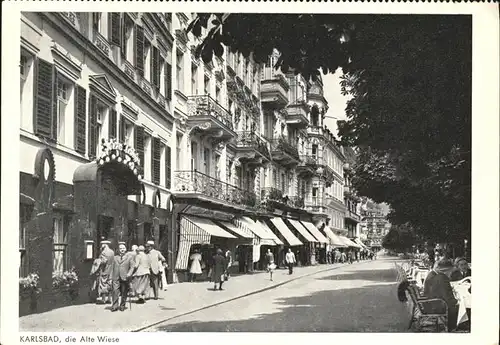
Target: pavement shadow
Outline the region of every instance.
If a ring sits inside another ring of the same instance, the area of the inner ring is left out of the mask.
[[[358,280],[378,282],[395,282],[397,274],[394,270],[358,270],[348,273],[338,274],[334,274],[325,277],[317,278],[317,280]]]
[[[238,310],[227,311],[226,315],[218,315],[218,308],[212,309],[213,314],[212,318],[220,321],[192,321],[176,323],[157,327],[154,331],[163,332],[407,332],[409,316],[403,304],[398,301],[395,286],[381,285],[370,285],[362,287],[338,290],[321,291],[298,297],[281,298],[274,301],[272,306],[279,311],[266,314],[258,314],[246,319],[238,319]],[[257,298],[254,303],[259,303]],[[207,310],[205,314],[211,312]]]

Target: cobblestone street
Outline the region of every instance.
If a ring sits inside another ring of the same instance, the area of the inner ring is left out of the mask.
[[[404,309],[397,300],[395,289],[395,273],[392,260],[381,259],[346,265],[338,264],[296,268],[294,275],[289,276],[285,270],[277,270],[274,281],[270,282],[267,275],[262,273],[231,278],[223,291],[212,291],[211,283],[187,283],[170,285],[157,301],[150,300],[144,305],[132,304],[132,311],[110,313],[110,306],[88,304],[63,308],[20,318],[20,331],[135,331],[139,330],[154,331],[404,331],[407,319]]]

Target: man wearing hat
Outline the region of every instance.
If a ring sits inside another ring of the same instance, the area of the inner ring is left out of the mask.
[[[148,241],[146,244],[146,254],[148,255],[150,263],[150,284],[153,289],[154,299],[157,300],[158,296],[159,285],[161,281],[161,269],[163,265],[166,261],[164,257],[158,250],[154,249],[154,241]]]
[[[468,263],[466,259],[462,257],[457,257],[459,258],[456,258],[454,263],[456,268],[452,272],[450,277],[452,282],[453,281],[459,281],[467,277],[471,277],[471,271],[469,267]]]
[[[457,325],[458,311],[458,302],[455,297],[447,274],[453,269],[452,261],[444,259],[436,262],[434,269],[430,271],[426,278],[424,285],[424,295],[428,298],[438,298],[443,300],[446,302],[448,309],[448,331],[451,331],[455,329]],[[435,306],[431,306],[429,312],[440,312],[441,306],[437,305]]]
[[[108,246],[112,243],[108,240],[101,241],[100,267],[98,286],[98,295],[99,293],[98,301],[100,300],[104,303],[111,303],[112,283],[112,274],[114,259],[114,251]]]

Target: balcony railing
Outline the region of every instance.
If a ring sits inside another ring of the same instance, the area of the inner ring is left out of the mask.
[[[361,219],[359,215],[351,211],[347,210],[346,212],[346,216],[349,218],[359,222]]]
[[[254,192],[246,190],[244,190],[202,173],[195,170],[193,171],[174,171],[174,189],[176,192],[201,194],[216,199],[238,205],[243,205],[253,207],[256,205],[256,196]]]
[[[272,151],[280,151],[284,152],[298,160],[300,159],[297,147],[295,146],[291,143],[284,137],[280,137],[279,139],[275,139],[271,140],[271,143]]]
[[[269,158],[269,151],[266,142],[258,136],[255,132],[249,131],[241,131],[237,132],[237,136],[236,141],[237,147],[252,148],[264,156]]]
[[[321,158],[315,155],[300,155],[301,165],[314,166],[320,165],[321,163]]]
[[[276,188],[272,187],[266,187],[261,190],[261,199],[265,201],[266,200],[270,200],[295,208],[304,208],[305,203],[304,201],[304,197],[300,196],[284,196],[282,191]]]
[[[188,117],[198,117],[209,116],[221,122],[228,128],[233,131],[233,126],[231,114],[221,105],[214,99],[208,95],[197,95],[195,96],[188,96]]]

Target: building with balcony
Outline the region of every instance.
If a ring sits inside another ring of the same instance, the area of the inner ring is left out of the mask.
[[[256,64],[253,58],[227,52],[207,63],[196,58],[195,49],[200,41],[185,30],[194,14],[178,13],[23,13],[21,20],[20,88],[21,92],[20,243],[20,276],[38,271],[47,304],[53,304],[52,277],[74,267],[79,276],[80,296],[87,296],[91,286],[89,274],[94,259],[99,257],[102,240],[110,240],[113,250],[122,242],[129,247],[152,240],[168,260],[167,280],[171,283],[185,280],[191,251],[199,248],[207,261],[215,248],[230,249],[237,271],[246,272],[264,266],[264,252],[271,247],[279,263],[287,246],[295,249],[302,265],[324,261],[325,245],[330,242],[323,227],[328,226],[340,233],[344,227],[343,174],[343,152],[321,120],[328,103],[322,96],[322,82],[313,83],[296,74],[284,75],[274,68],[278,52],[270,57],[268,64]]]
[[[344,201],[346,209],[345,214],[345,227],[348,233],[348,238],[360,238],[360,223],[361,219],[360,212],[360,198],[357,196],[355,191],[352,187],[351,180],[353,176],[353,166],[356,160],[356,154],[354,149],[350,147],[344,147],[344,151],[346,158],[346,162],[344,165]]]
[[[364,242],[369,246],[376,249],[380,249],[383,237],[389,232],[391,225],[387,218],[388,209],[386,205],[382,204],[377,204],[369,200],[365,199],[361,202],[361,220],[360,227],[361,237],[364,238]]]
[[[170,222],[171,152],[173,145],[174,110],[171,71],[174,40],[171,29],[172,15],[163,13],[91,13],[54,12],[46,13],[24,12],[21,16],[20,92],[21,96],[20,138],[21,154],[20,175],[19,264],[20,276],[39,273],[44,305],[54,304],[53,298],[61,293],[51,280],[72,268],[78,272],[80,296],[87,296],[91,286],[89,274],[93,261],[100,253],[100,242],[104,239],[110,240],[114,249],[120,241],[129,245],[153,240],[164,253],[171,253],[172,228]]]

